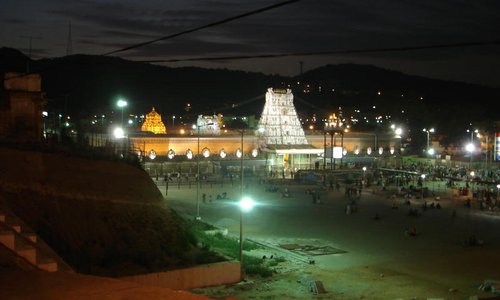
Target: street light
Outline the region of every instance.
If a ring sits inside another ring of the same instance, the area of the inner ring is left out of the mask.
[[[197,157],[197,184],[196,203],[196,220],[201,220],[200,211],[199,197],[200,183],[200,161],[199,163],[200,157],[200,126],[198,123],[192,127],[196,126],[197,130]]]
[[[240,209],[240,247],[239,251],[240,269],[240,276],[242,279],[244,274],[243,269],[243,212],[249,212],[255,205],[255,203],[251,198],[247,197],[242,197],[242,198],[238,204]]]
[[[485,140],[485,152],[484,150],[485,156],[485,165],[486,169],[488,166],[489,148],[489,138],[488,133],[482,134],[481,134],[478,132],[476,136],[479,140],[480,138],[480,145],[482,142],[481,138],[482,139],[484,136]]]
[[[421,174],[422,181],[421,194],[421,198],[423,201],[424,195],[424,183],[426,176],[425,174]]]
[[[125,137],[124,131],[123,128],[119,127],[118,127],[114,129],[113,134],[116,139],[121,139]]]
[[[469,143],[466,147],[466,149],[469,153],[470,151],[470,161],[469,168],[472,167],[472,160],[473,152],[475,151],[474,140],[473,142],[474,133],[478,134],[479,132],[479,130],[466,129],[468,130],[466,131],[471,133],[470,145]]]
[[[427,136],[427,141],[426,152],[430,154],[429,152],[430,150],[430,133],[434,133],[435,131],[435,129],[433,128],[428,129],[424,128],[423,131],[424,132],[426,132]]]
[[[201,220],[200,211],[199,195],[200,185],[200,127],[209,125],[213,125],[213,123],[208,123],[204,125],[200,125],[197,119],[196,124],[192,124],[192,129],[196,129],[197,131],[197,182],[196,203],[196,220]],[[210,152],[208,148],[204,148],[203,153],[204,157],[207,158],[210,156]]]
[[[472,142],[468,144],[467,143],[466,148],[465,146],[466,151],[470,153],[470,157],[469,168],[473,167],[472,166],[472,160],[473,152],[475,151],[475,147],[473,143]]]
[[[128,104],[127,101],[123,100],[124,99],[120,99],[117,101],[117,105],[120,109],[121,107],[121,126],[123,126],[123,116],[124,106],[125,108]]]

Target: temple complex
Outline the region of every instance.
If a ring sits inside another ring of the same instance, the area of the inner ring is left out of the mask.
[[[155,134],[166,134],[166,128],[163,122],[162,123],[161,115],[155,111],[155,108],[153,107],[151,112],[149,113],[145,116],[145,120],[141,127],[141,131],[150,132],[154,133]]]
[[[400,141],[392,135],[378,133],[346,132],[342,119],[332,114],[322,130],[309,130],[306,135],[293,103],[293,95],[290,89],[277,89],[269,88],[266,93],[266,100],[257,129],[221,130],[222,115],[199,115],[195,123],[188,129],[166,135],[157,135],[166,132],[160,116],[154,109],[147,115],[141,130],[151,132],[156,134],[129,135],[129,139],[134,148],[147,155],[147,162],[186,162],[195,161],[196,155],[200,155],[203,163],[224,166],[240,166],[240,158],[244,157],[244,165],[289,173],[295,172],[299,169],[328,168],[349,163],[371,161],[377,157],[394,155],[394,149],[398,149]]]

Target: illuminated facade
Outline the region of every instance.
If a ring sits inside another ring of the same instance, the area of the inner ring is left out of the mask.
[[[269,88],[266,94],[266,100],[262,115],[259,124],[259,130],[261,130],[262,138],[262,142],[264,146],[271,145],[288,145],[292,146],[299,145],[306,145],[308,144],[302,127],[293,104],[293,95],[290,89],[277,89]]]
[[[222,115],[218,114],[220,115],[207,116],[199,115],[197,120],[197,124],[200,134],[205,135],[220,135],[220,129],[222,121]]]
[[[154,107],[153,107],[151,112],[146,115],[145,120],[141,127],[141,131],[152,132],[155,134],[166,134],[166,128],[162,121],[161,116],[161,115],[156,112]]]

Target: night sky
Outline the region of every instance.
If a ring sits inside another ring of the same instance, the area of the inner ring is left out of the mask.
[[[369,0],[363,1],[341,0],[303,0],[276,9],[115,55],[132,60],[148,60],[219,56],[252,55],[275,53],[311,52],[418,46],[434,44],[446,44],[500,40],[500,1],[496,0]],[[89,0],[79,1],[57,0],[1,0],[0,23],[0,46],[16,48],[28,54],[30,35],[32,39],[32,57],[38,59],[65,55],[68,43],[68,28],[71,21],[73,54],[102,54],[131,45],[176,33],[281,2],[284,0],[219,0],[215,1],[173,0],[119,0]],[[295,57],[163,64],[173,67],[190,65],[213,68],[226,68],[296,76],[300,70],[299,62],[303,61],[304,71],[328,64],[349,63],[369,64],[422,76],[468,82],[500,87],[500,44],[485,46],[433,49],[415,51],[353,54],[347,55]]]

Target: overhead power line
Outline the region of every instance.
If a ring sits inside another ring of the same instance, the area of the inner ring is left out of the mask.
[[[500,44],[500,40],[491,40],[493,41],[475,42],[467,42],[444,44],[434,44],[414,46],[404,47],[369,48],[363,49],[357,49],[337,50],[329,51],[307,52],[295,52],[289,53],[267,54],[247,55],[227,56],[202,57],[186,58],[158,60],[139,60],[136,62],[157,63],[179,62],[200,61],[207,61],[230,60],[255,59],[300,56],[338,55],[339,54],[352,54],[375,53],[422,50],[427,49],[452,48],[478,46],[493,45]]]
[[[254,97],[244,100],[240,101],[240,102],[222,106],[217,108],[207,110],[199,111],[195,113],[190,114],[190,115],[194,115],[210,113],[216,111],[225,111],[241,107],[247,105],[256,101],[261,100],[265,98],[265,94],[261,94]]]
[[[212,27],[233,21],[239,19],[246,17],[264,12],[270,10],[296,2],[300,1],[302,0],[290,0],[282,2],[276,4],[265,7],[228,18],[211,23],[190,29],[173,34],[165,36],[148,41],[140,43],[109,52],[102,55],[109,55],[113,54],[127,51],[133,49],[142,47],[161,41],[173,38],[178,36]]]

